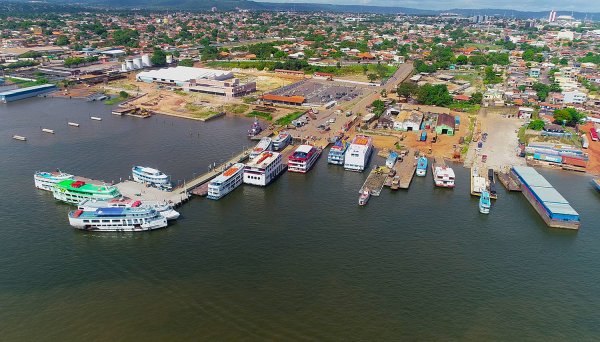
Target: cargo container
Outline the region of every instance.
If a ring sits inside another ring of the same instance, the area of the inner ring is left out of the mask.
[[[420,141],[426,141],[427,139],[427,132],[424,130],[423,130],[420,136]]]
[[[544,161],[556,163],[562,163],[563,157],[559,155],[552,155],[540,153],[535,153],[533,157],[534,157],[535,160],[539,160]]]
[[[582,144],[582,148],[587,149],[589,146],[589,142],[587,137],[585,134],[581,136]]]
[[[585,168],[587,165],[587,161],[583,159],[572,157],[567,156],[563,156],[562,159],[562,163],[568,165],[576,166]]]

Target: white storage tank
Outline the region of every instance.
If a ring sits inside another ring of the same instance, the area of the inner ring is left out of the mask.
[[[142,69],[143,67],[142,63],[142,59],[141,57],[137,57],[133,59],[133,64],[135,69]]]
[[[173,55],[167,55],[166,58],[166,63],[169,64],[173,63]]]
[[[127,70],[134,70],[134,65],[133,60],[126,60],[126,64]]]
[[[150,56],[146,54],[147,55],[142,55],[142,65],[145,67],[151,67],[152,65],[150,60]]]

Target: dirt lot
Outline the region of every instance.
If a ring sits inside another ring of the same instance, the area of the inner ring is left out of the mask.
[[[255,81],[257,84],[257,91],[261,93],[264,92],[269,92],[293,83],[303,79],[298,77],[283,75],[279,75],[271,72],[259,71],[255,69],[235,69],[231,69],[234,73],[235,77],[239,78],[242,83],[245,83]]]
[[[481,133],[488,133],[487,141],[483,142],[483,147],[479,152],[477,148],[477,142],[471,142],[465,162],[465,166],[471,166],[474,161],[481,161],[482,155],[487,155],[487,160],[486,164],[489,168],[500,169],[508,166],[519,165],[525,165],[525,159],[517,157],[518,139],[518,130],[524,122],[520,119],[503,117],[507,113],[512,113],[513,109],[506,108],[502,109],[496,109],[482,108],[477,117],[480,124]]]
[[[586,152],[588,153],[589,157],[589,161],[587,169],[586,169],[588,173],[595,175],[600,175],[600,142],[596,141],[597,142],[591,141],[588,131],[593,127],[593,123],[590,122],[580,128],[582,132],[586,132],[589,142],[589,147]]]

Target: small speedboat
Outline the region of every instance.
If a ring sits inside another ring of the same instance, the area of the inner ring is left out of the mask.
[[[479,202],[479,209],[480,213],[485,214],[489,214],[491,206],[490,193],[486,190],[482,190],[481,195]]]
[[[370,197],[370,191],[367,189],[365,189],[360,195],[358,201],[359,206],[363,206],[367,204]]]

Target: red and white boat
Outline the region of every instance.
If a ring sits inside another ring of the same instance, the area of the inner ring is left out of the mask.
[[[288,157],[288,171],[293,172],[305,173],[309,171],[321,154],[321,150],[311,145],[300,145],[294,152],[293,154]]]

